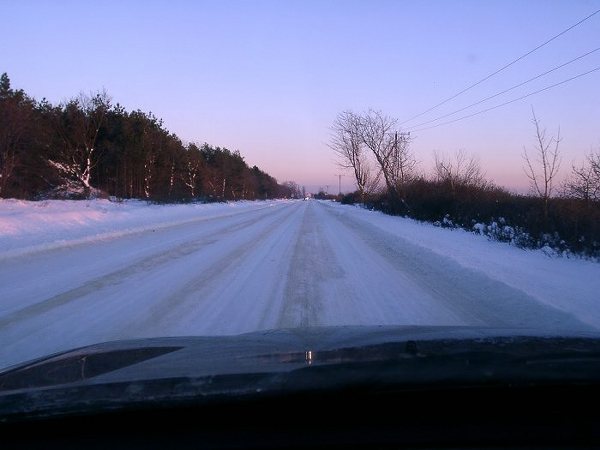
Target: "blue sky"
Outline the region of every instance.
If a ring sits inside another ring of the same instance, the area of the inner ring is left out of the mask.
[[[59,102],[82,92],[105,88],[114,99],[129,109],[151,111],[163,118],[167,127],[186,141],[204,142],[239,150],[250,165],[259,165],[281,181],[292,179],[312,190],[324,185],[336,186],[338,169],[328,147],[329,127],[339,111],[378,109],[402,121],[430,107],[506,64],[599,8],[600,0],[530,1],[350,1],[32,1],[0,0],[4,20],[0,33],[0,72],[8,72],[14,87],[23,88],[33,96]],[[434,150],[450,153],[461,148],[478,156],[489,178],[509,188],[521,190],[528,184],[521,167],[523,146],[532,146],[531,106],[551,133],[561,126],[564,172],[591,150],[600,148],[600,71],[514,104],[455,124],[414,133],[413,149],[423,171],[429,170]],[[600,13],[510,68],[423,117],[406,124],[406,128],[457,109],[509,87],[600,46]],[[479,107],[492,106],[600,66],[600,50],[589,57]],[[352,188],[350,175],[343,180],[344,190]]]

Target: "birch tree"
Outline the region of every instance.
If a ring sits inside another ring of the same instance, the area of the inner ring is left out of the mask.
[[[76,98],[63,105],[57,129],[62,141],[62,148],[59,152],[58,157],[49,160],[49,164],[57,170],[64,178],[66,182],[73,182],[83,188],[88,195],[92,187],[91,182],[92,171],[98,162],[98,155],[95,147],[100,129],[105,119],[110,106],[110,100],[106,92],[102,91],[93,95],[81,94]]]

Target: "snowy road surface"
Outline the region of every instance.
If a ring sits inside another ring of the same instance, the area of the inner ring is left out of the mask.
[[[331,325],[467,325],[556,329],[597,330],[600,324],[600,265],[592,262],[548,257],[539,252],[527,252],[460,231],[451,231],[356,208],[312,200],[291,202],[258,202],[160,224],[149,216],[144,224],[121,233],[107,233],[83,237],[72,230],[51,245],[44,245],[42,230],[22,236],[15,233],[0,250],[0,368],[32,358],[83,345],[117,339],[164,336],[235,334],[266,329]]]

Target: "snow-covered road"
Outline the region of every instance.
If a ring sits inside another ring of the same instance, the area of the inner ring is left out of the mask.
[[[599,327],[600,265],[591,262],[549,258],[537,252],[526,252],[462,232],[439,229],[407,220],[349,207],[311,200],[291,202],[256,202],[218,214],[200,215],[153,227],[151,221],[128,232],[62,241],[55,245],[40,245],[21,251],[10,246],[0,256],[0,368],[32,358],[83,345],[116,339],[165,336],[234,334],[267,329],[329,325],[471,325],[589,330]]]

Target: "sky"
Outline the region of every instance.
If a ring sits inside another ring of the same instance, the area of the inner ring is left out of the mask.
[[[295,1],[170,0],[120,1],[0,0],[3,19],[0,29],[0,72],[7,72],[14,88],[23,88],[29,95],[58,103],[83,92],[106,89],[114,101],[130,109],[151,111],[185,142],[203,142],[240,151],[249,165],[256,165],[282,181],[293,180],[314,192],[323,187],[337,193],[338,174],[343,174],[342,191],[353,190],[352,174],[339,168],[329,146],[332,122],[341,111],[379,110],[399,120],[399,131],[411,131],[412,149],[422,172],[430,172],[434,153],[451,154],[460,149],[478,158],[487,178],[513,191],[526,191],[528,182],[523,170],[523,148],[533,151],[532,107],[550,136],[561,131],[562,178],[592,150],[600,150],[600,70],[530,97],[474,117],[427,130],[417,125],[465,107],[600,47],[600,13],[495,76],[424,115],[408,120],[478,81],[600,9],[600,0],[456,1],[317,0]],[[600,67],[600,50],[546,76],[445,120],[491,107]]]

